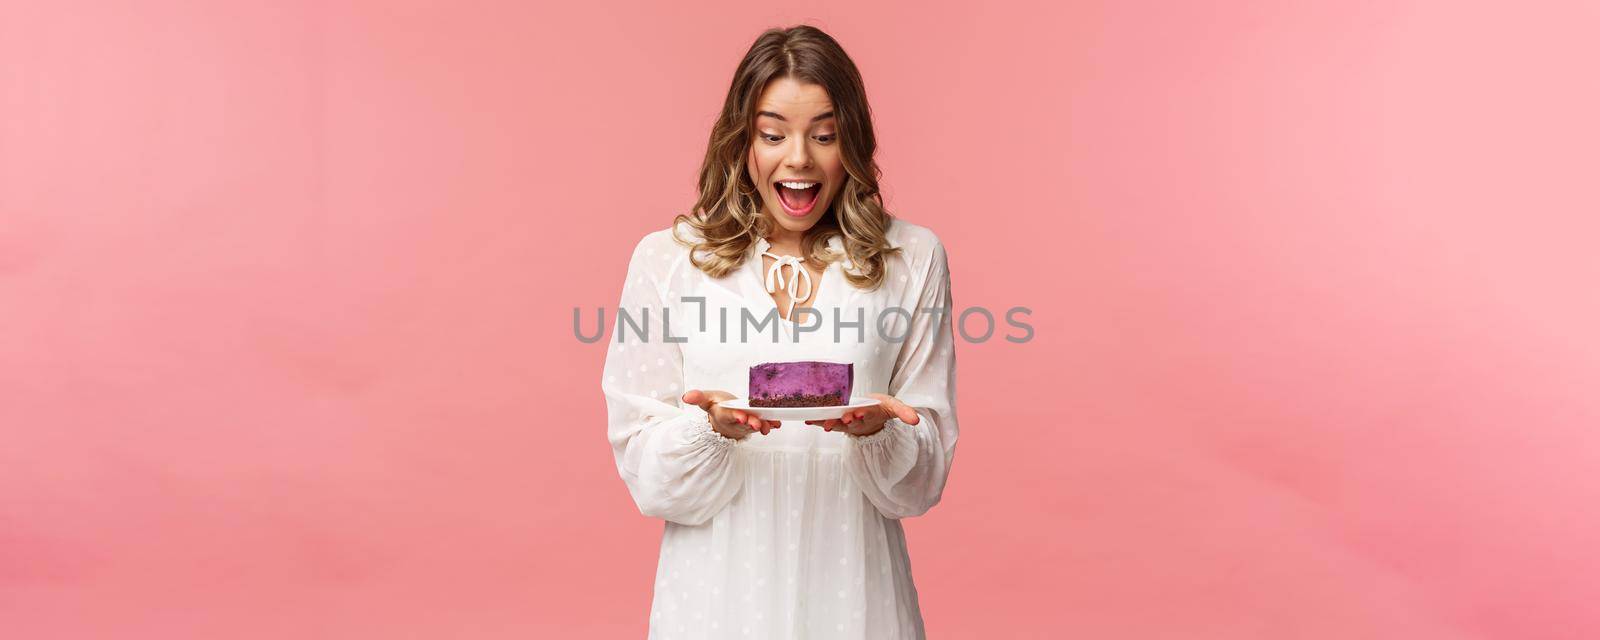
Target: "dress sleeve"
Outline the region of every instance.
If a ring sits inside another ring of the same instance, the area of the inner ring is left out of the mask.
[[[924,267],[912,323],[891,376],[888,394],[916,409],[920,421],[913,426],[892,417],[879,432],[866,436],[848,435],[843,464],[867,497],[885,517],[895,519],[922,515],[940,501],[952,464],[958,435],[955,401],[955,369],[951,299],[946,252],[936,241]],[[924,310],[938,308],[937,313]]]
[[[607,408],[608,434],[617,468],[641,514],[687,525],[705,524],[734,498],[742,483],[741,457],[733,450],[743,442],[723,436],[712,429],[705,412],[694,405],[681,405],[683,361],[679,343],[663,341],[662,325],[663,301],[660,279],[670,260],[664,249],[650,248],[649,237],[634,248],[603,370],[602,388]],[[643,339],[635,327],[645,328]]]

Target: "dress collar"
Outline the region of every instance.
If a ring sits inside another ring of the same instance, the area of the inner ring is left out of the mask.
[[[829,237],[826,243],[828,250],[840,256],[839,264],[846,270],[854,270],[854,265],[844,247],[841,235],[836,234]],[[750,250],[752,257],[757,257],[771,249],[771,244],[766,238],[758,237]]]

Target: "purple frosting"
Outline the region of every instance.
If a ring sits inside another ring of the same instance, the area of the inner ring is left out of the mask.
[[[835,406],[848,404],[853,383],[853,364],[812,361],[762,363],[750,368],[749,397],[751,406]]]

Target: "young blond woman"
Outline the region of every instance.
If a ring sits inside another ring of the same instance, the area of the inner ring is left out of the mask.
[[[811,26],[762,33],[740,63],[714,128],[699,178],[699,197],[692,214],[679,215],[670,227],[645,235],[631,255],[617,320],[601,380],[617,467],[641,513],[665,520],[649,622],[650,638],[873,639],[925,637],[901,519],[923,514],[940,501],[958,440],[950,284],[944,247],[930,229],[890,217],[879,193],[873,128],[862,79],[836,40]],[[881,404],[833,420],[778,424],[720,404],[746,394],[749,367],[764,362],[819,360],[853,363],[855,394],[876,397]],[[749,320],[768,316],[777,320],[762,326]]]

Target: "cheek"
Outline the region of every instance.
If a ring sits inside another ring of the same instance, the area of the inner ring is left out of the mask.
[[[839,184],[848,176],[843,164],[842,158],[836,153],[829,161],[824,172],[828,175],[829,180],[835,184]]]
[[[752,177],[757,182],[761,182],[761,176],[765,175],[770,164],[764,156],[757,150],[750,155],[749,165]]]

